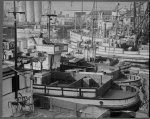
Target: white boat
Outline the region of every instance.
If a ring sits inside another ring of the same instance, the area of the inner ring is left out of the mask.
[[[110,46],[110,45],[111,44],[107,43],[104,42],[108,39],[104,38],[95,38],[95,42],[96,42],[101,45],[97,45],[96,52],[96,56],[110,56],[115,57],[113,56],[120,58],[125,58],[126,61],[143,62],[147,62],[149,59],[149,52],[148,50],[144,50],[140,49],[139,51],[124,51],[124,49],[122,48],[118,48]],[[81,33],[77,32],[72,30],[71,32],[70,30],[70,39],[71,41],[70,48],[72,47],[74,49],[78,49],[78,45],[80,41],[81,43],[81,36],[83,41],[81,45],[82,47],[83,45],[83,53],[85,48],[84,47],[88,44],[85,42],[91,41],[92,38],[87,35],[88,36],[81,35]]]

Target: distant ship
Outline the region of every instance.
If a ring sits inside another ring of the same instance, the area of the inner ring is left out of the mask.
[[[90,14],[91,16],[92,27],[91,29],[83,28],[70,30],[70,41],[69,48],[73,50],[71,51],[77,52],[81,52],[88,61],[88,58],[86,57],[94,58],[98,56],[103,56],[116,57],[122,59],[122,57],[125,61],[140,62],[148,62],[149,56],[149,46],[147,45],[141,45],[140,47],[136,48],[134,48],[136,45],[138,34],[132,33],[134,34],[124,33],[126,32],[122,29],[125,29],[125,26],[120,25],[118,19],[116,18],[121,16],[118,16],[118,4],[115,9],[115,13],[114,11],[110,11],[113,13],[109,15],[115,17],[115,20],[109,19],[111,20],[105,20],[103,15],[105,11],[98,11],[92,10]],[[109,30],[111,31],[108,35],[107,31],[109,31],[105,28],[109,26],[110,25],[107,26],[107,22],[111,24],[115,23],[116,27],[110,24],[111,29],[115,29],[113,30]],[[123,46],[125,44],[125,42],[128,47],[128,49]],[[95,29],[95,25],[97,23],[98,24]],[[139,26],[140,22],[136,24]],[[139,38],[139,42],[141,42],[140,40]],[[96,22],[95,24],[95,21],[98,21]],[[145,13],[146,15],[146,10]],[[104,21],[104,25],[103,23]]]

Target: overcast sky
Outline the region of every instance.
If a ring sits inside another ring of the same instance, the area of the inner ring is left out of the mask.
[[[82,8],[82,2],[75,2],[73,1],[74,2],[69,1],[71,2],[66,1],[60,2],[61,1],[56,1],[54,2],[53,0],[52,5],[52,10],[60,11],[63,10],[61,11],[68,10],[81,10]],[[113,10],[117,4],[119,2],[102,2],[97,2],[97,9],[100,10]],[[93,4],[93,2],[91,1],[89,2],[83,2],[83,9],[86,10],[92,10]],[[132,2],[120,2],[119,1],[120,4],[120,8],[124,7],[129,8],[131,3]]]
[[[52,10],[60,11],[71,10],[81,10],[82,8],[82,2],[75,2],[75,0],[65,1],[56,1],[52,0],[52,2],[51,6]],[[110,10],[114,9],[118,2],[97,2],[97,9],[100,10]],[[83,9],[86,10],[92,10],[93,5],[93,1],[92,0],[87,2],[83,0],[84,1],[83,4]],[[121,7],[125,7],[129,8],[131,3],[132,2],[119,2],[120,4],[120,9]],[[10,3],[13,8],[13,2],[11,1],[5,1],[6,4],[5,5],[10,5]],[[4,10],[5,8],[8,9],[6,8],[8,7],[4,6]],[[11,6],[7,6],[9,7]],[[71,2],[72,1],[74,2]]]
[[[71,14],[73,14],[73,11],[83,11],[82,10],[82,1],[77,1],[73,0],[67,1],[57,1],[51,0],[52,2],[51,7],[52,13],[55,9],[56,13],[56,14],[60,13],[61,10],[65,15],[67,13],[64,11],[72,11],[72,12],[68,13]],[[120,3],[119,8],[126,8],[130,9],[130,7],[131,3],[132,3],[132,9],[133,7],[133,2],[97,2],[96,1],[97,5],[97,10],[114,10],[116,6],[119,3],[119,5]],[[83,4],[83,10],[87,10],[91,11],[93,6],[93,0],[89,1],[82,0],[84,1]],[[4,2],[8,4],[4,4],[7,6],[4,6],[4,9],[7,10],[9,9],[11,12],[13,9],[13,2],[11,1],[6,1]],[[43,2],[42,0],[43,3],[42,3],[45,10],[47,9],[47,2],[45,2],[46,4],[44,4],[44,0]]]

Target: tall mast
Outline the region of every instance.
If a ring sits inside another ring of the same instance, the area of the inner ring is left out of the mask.
[[[48,20],[48,24],[49,36],[49,41],[50,39],[50,20],[51,20],[49,15]],[[49,2],[49,8],[50,6],[49,10],[49,14],[51,14],[51,0]]]
[[[93,14],[92,17],[93,17],[92,20],[92,41],[93,55],[93,59],[95,63],[96,50],[94,38],[94,22],[96,19],[95,20],[95,16],[94,12],[98,12],[96,11],[95,10],[95,0],[94,0],[93,7],[93,11],[92,9]]]
[[[15,30],[14,28],[15,32],[15,70],[17,70],[17,30],[16,17],[16,7],[15,0],[14,1],[14,17],[15,21],[14,24]],[[17,76],[17,72],[15,72],[15,76]],[[15,97],[17,97],[16,95]]]
[[[118,27],[118,12],[119,2],[116,7],[116,28],[115,31],[116,29],[115,33],[117,34],[115,34],[117,37]]]
[[[50,0],[49,5],[50,6],[49,9],[49,13],[46,15],[41,15],[43,16],[47,16],[48,18],[48,34],[49,32],[48,36],[49,34],[49,41],[50,39],[50,20],[52,20],[51,17],[56,17],[58,15],[52,14],[51,13],[51,0]]]
[[[135,34],[136,26],[136,2],[134,2],[134,25],[133,23],[134,27],[134,32]]]
[[[15,86],[16,84],[15,91],[15,98],[19,97],[18,96],[18,90],[17,86],[19,83],[18,77],[17,74],[18,67],[17,66],[17,58],[18,60],[17,51],[17,23],[16,22],[17,18],[16,17],[17,13],[23,14],[26,12],[16,12],[16,7],[15,0],[13,1],[14,5],[14,12],[7,12],[9,13],[13,13],[14,17],[14,36],[15,40],[14,38],[15,42],[15,50],[14,48],[15,52],[15,71],[16,69],[15,74],[15,84],[16,82]]]
[[[81,16],[81,22],[80,29],[82,29],[83,25],[82,17],[83,15],[83,0],[82,1],[82,9],[81,13],[82,11]]]
[[[82,34],[83,22],[83,18],[82,20],[83,16],[83,0],[82,1],[82,8],[81,19],[81,23],[80,27],[81,33],[81,40],[82,40],[82,36],[83,32]],[[82,42],[83,41],[81,41],[81,42]]]

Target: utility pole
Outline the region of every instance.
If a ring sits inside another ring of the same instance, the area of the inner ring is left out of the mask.
[[[15,74],[15,78],[16,82],[15,80],[16,84],[15,86],[17,86],[19,82],[17,74],[17,72],[16,72],[18,68],[17,65],[17,58],[18,60],[17,53],[17,23],[16,19],[17,21],[16,17],[17,13],[21,14],[25,14],[25,12],[16,12],[16,7],[15,0],[14,1],[14,12],[7,12],[9,13],[13,13],[14,17],[14,31],[15,35],[14,33],[15,37],[15,71],[16,69]],[[19,97],[18,96],[18,90],[19,89],[15,88],[15,98]]]

